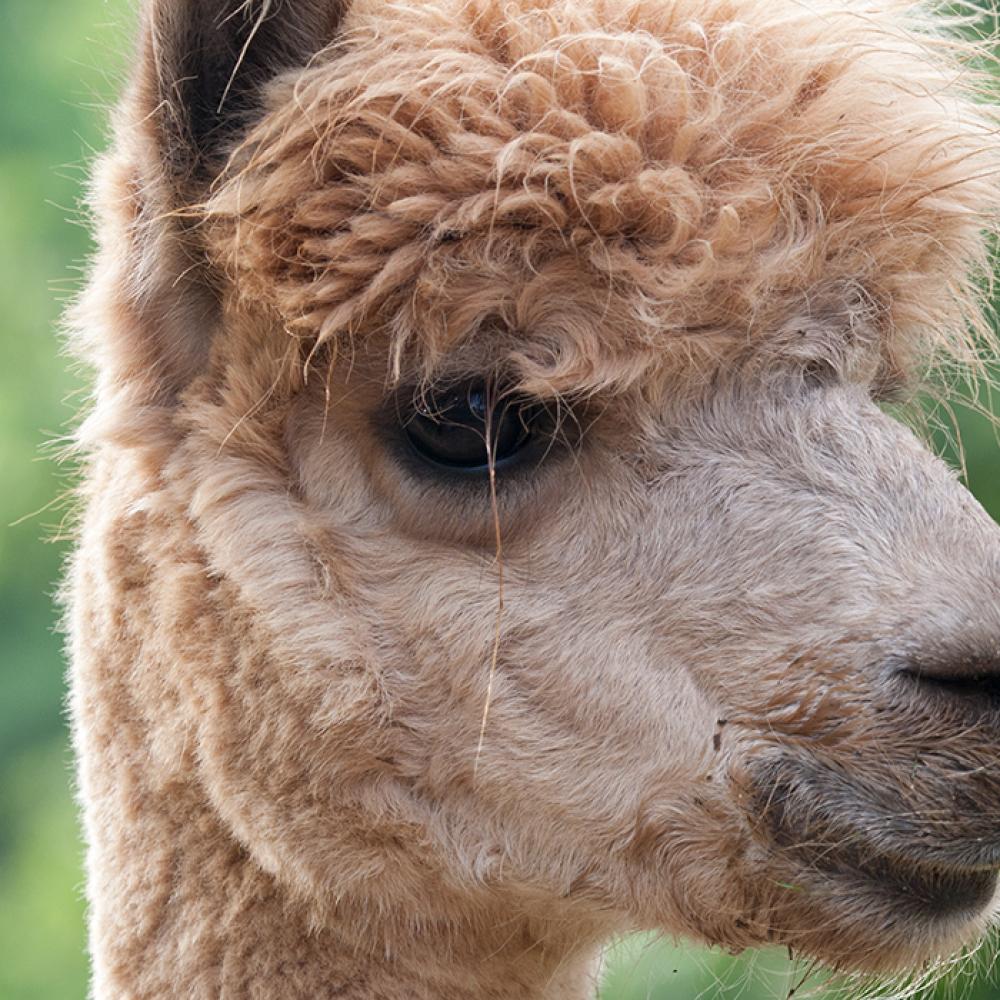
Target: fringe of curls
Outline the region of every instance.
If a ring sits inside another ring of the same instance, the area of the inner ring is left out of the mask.
[[[555,384],[627,385],[681,342],[712,355],[808,315],[815,299],[841,298],[880,337],[887,369],[905,372],[941,353],[971,360],[986,329],[982,288],[1000,193],[997,117],[981,73],[985,49],[913,4],[888,0],[619,0],[584,5],[572,0],[434,0],[353,15],[347,35],[302,71],[278,81],[269,92],[268,113],[240,147],[202,210],[209,239],[240,291],[277,309],[289,331],[316,345],[384,329],[393,337],[396,360],[413,350],[429,368],[468,333],[496,320],[537,340],[531,363]]]

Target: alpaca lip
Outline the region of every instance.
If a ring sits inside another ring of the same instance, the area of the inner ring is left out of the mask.
[[[874,889],[876,896],[888,899],[906,912],[934,919],[966,914],[972,916],[985,910],[996,896],[1000,874],[997,866],[954,866],[935,862],[929,863],[916,852],[908,856],[878,854],[874,849],[866,851],[863,846],[843,844],[823,848],[800,846],[784,849],[806,864],[809,874],[801,877],[807,882],[817,876],[824,881],[831,880],[856,887],[859,894],[869,897]]]
[[[784,858],[802,866],[804,882],[816,879],[853,884],[861,894],[888,897],[908,911],[935,917],[982,912],[995,897],[1000,876],[1000,825],[995,821],[1000,805],[991,802],[989,809],[968,796],[966,802],[967,820],[957,829],[952,825],[948,839],[937,839],[936,811],[929,802],[920,812],[901,800],[889,807],[885,799],[856,788],[849,777],[806,760],[781,758],[759,765],[754,776],[752,821],[759,835]]]
[[[996,894],[1000,872],[991,868],[953,868],[935,865],[928,866],[918,861],[909,862],[883,856],[866,857],[860,850],[844,848],[830,852],[826,857],[813,857],[812,864],[823,874],[858,884],[859,889],[866,894],[875,886],[880,896],[887,896],[906,911],[932,918],[941,918],[964,914],[973,915],[981,912],[990,905]]]

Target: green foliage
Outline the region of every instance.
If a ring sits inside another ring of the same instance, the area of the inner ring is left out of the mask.
[[[69,756],[62,739],[50,736],[20,750],[3,769],[0,787],[0,813],[4,818],[3,841],[0,845],[0,995],[7,1000],[51,1000],[84,996],[87,975],[81,859],[74,804],[69,794]]]
[[[79,385],[60,356],[55,326],[64,301],[76,286],[89,243],[76,209],[92,150],[103,146],[103,110],[117,88],[117,74],[129,45],[130,0],[0,0],[0,189],[0,303],[0,468],[6,473],[0,496],[0,791],[0,997],[4,1000],[65,1000],[86,995],[86,971],[81,852],[72,799],[70,754],[62,709],[63,665],[52,595],[58,580],[64,544],[46,544],[70,508],[53,502],[68,486],[46,454],[83,403]],[[786,997],[802,973],[778,954],[731,956],[669,945],[650,938],[634,938],[612,950],[604,1000],[758,1000]],[[971,485],[995,514],[1000,513],[1000,478],[995,474],[1000,447],[987,419],[962,416],[962,432]],[[976,986],[968,979],[939,995],[997,998],[1000,993],[984,976]]]
[[[44,456],[78,407],[77,386],[59,352],[55,323],[89,247],[85,228],[74,224],[89,148],[101,145],[102,117],[93,107],[99,93],[107,100],[115,89],[105,67],[121,63],[107,54],[126,49],[105,23],[126,13],[128,2],[0,0],[0,177],[0,303],[0,467],[5,473],[0,499],[0,936],[0,996],[6,1000],[65,1000],[86,995],[86,969],[81,854],[70,785],[69,752],[63,718],[63,661],[52,596],[59,574],[64,547],[43,541],[57,533],[64,510],[57,505],[33,517],[67,489],[55,465]]]

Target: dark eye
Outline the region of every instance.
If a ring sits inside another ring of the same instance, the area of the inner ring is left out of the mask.
[[[492,460],[495,468],[511,464],[526,453],[539,436],[539,425],[544,409],[541,405],[507,393],[491,382],[477,381],[437,391],[431,390],[418,395],[410,412],[404,419],[403,428],[410,446],[426,462],[455,471],[473,473],[488,472]]]

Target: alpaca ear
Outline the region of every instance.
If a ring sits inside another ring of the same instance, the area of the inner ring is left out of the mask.
[[[170,403],[206,366],[213,333],[219,322],[218,276],[211,271],[192,208],[206,198],[230,151],[262,113],[263,87],[278,74],[307,64],[313,55],[334,41],[348,0],[143,0],[138,52],[130,86],[116,122],[116,154],[102,166],[94,192],[102,223],[99,254],[89,295],[83,302],[81,317],[95,301],[102,316],[87,325],[103,330],[95,361],[112,384],[126,385],[143,405]]]
[[[259,112],[262,86],[282,71],[305,65],[314,54],[334,40],[347,0],[147,0],[143,10],[141,51],[135,95],[140,118],[152,128],[160,162],[182,198],[201,195],[225,160],[226,153]]]

